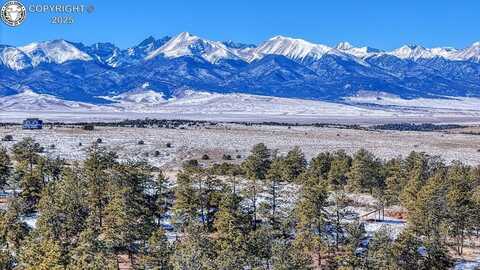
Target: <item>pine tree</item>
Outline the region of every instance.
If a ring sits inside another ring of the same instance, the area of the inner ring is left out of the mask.
[[[31,270],[62,270],[67,267],[68,263],[62,255],[61,246],[57,242],[52,239],[48,238],[41,238],[34,234],[30,236],[30,237],[22,247],[19,253],[19,263],[18,265],[20,269]]]
[[[91,228],[87,228],[80,233],[78,244],[71,252],[71,260],[68,269],[75,270],[79,269],[86,270],[118,270],[117,256],[109,251],[106,245],[102,241],[98,239],[98,233]]]
[[[333,154],[331,164],[329,169],[327,178],[332,189],[339,189],[347,184],[347,176],[351,166],[352,161],[351,157],[346,154],[344,150],[339,150]]]
[[[171,188],[171,184],[168,178],[160,171],[152,187],[155,191],[154,198],[154,210],[157,222],[158,223],[164,218],[167,212],[171,209],[173,201],[173,193]]]
[[[475,213],[475,206],[471,196],[472,195],[473,183],[470,173],[470,169],[466,166],[458,162],[456,162],[449,167],[448,177],[450,185],[447,192],[448,221],[450,226],[449,231],[451,236],[456,240],[457,252],[461,256],[463,252],[464,241],[466,237],[466,233],[472,229],[473,222],[472,218]]]
[[[21,191],[19,196],[23,204],[23,208],[24,212],[28,214],[32,213],[36,211],[37,205],[40,199],[43,188],[43,181],[39,175],[31,173],[33,174],[28,174],[23,176],[20,181],[20,187]]]
[[[395,259],[396,269],[433,269],[437,270],[444,269],[449,269],[451,266],[451,261],[443,245],[435,241],[423,241],[408,229],[401,232],[399,236],[395,241],[392,247],[393,257]]]
[[[251,230],[248,235],[247,242],[247,256],[248,268],[253,269],[267,269],[271,268],[272,249],[272,245],[273,233],[268,227],[264,226],[257,226],[256,230]]]
[[[195,178],[197,180],[195,184],[198,188],[197,192],[199,200],[199,206],[201,214],[201,219],[203,224],[207,229],[210,233],[213,229],[213,226],[215,214],[217,213],[222,196],[221,195],[221,191],[223,188],[222,184],[217,177],[213,176],[207,170],[200,172],[202,173]]]
[[[403,206],[407,208],[407,210],[411,210],[415,207],[414,204],[417,198],[419,192],[431,173],[428,165],[430,157],[423,153],[412,152],[406,159],[406,168],[408,172],[408,180],[405,186],[400,195],[400,199]]]
[[[32,138],[24,138],[23,140],[13,145],[12,149],[14,160],[18,162],[21,166],[23,168],[31,174],[33,169],[33,167],[37,162],[38,157],[39,159],[39,154],[42,150],[39,144],[35,142]]]
[[[342,236],[345,230],[345,218],[348,213],[348,198],[345,192],[339,190],[331,193],[332,194],[331,199],[332,197],[333,204],[331,208],[331,214],[329,218],[331,223],[335,230],[335,235],[334,233],[335,241],[335,250],[338,251],[342,240]]]
[[[376,160],[373,154],[364,149],[360,149],[354,156],[352,161],[352,165],[348,177],[349,180],[348,185],[348,189],[351,191],[361,192],[365,190],[369,190],[372,195],[373,189],[379,187],[383,185],[381,178],[379,174],[380,168],[380,162]]]
[[[446,199],[447,185],[447,180],[444,172],[438,172],[437,174],[429,178],[425,186],[420,190],[416,196],[416,201],[412,202],[413,208],[411,208],[408,214],[408,221],[413,231],[418,235],[422,235],[432,240],[440,241],[445,232],[445,229],[447,225],[447,203]]]
[[[201,270],[207,270],[214,269],[216,255],[214,246],[202,224],[195,222],[191,222],[186,229],[181,241],[177,241],[174,246],[174,252],[172,256],[172,261],[173,269],[178,270],[194,269]]]
[[[297,145],[291,150],[289,151],[283,160],[282,164],[283,168],[283,174],[282,179],[288,182],[294,182],[300,174],[301,174],[305,171],[307,164],[305,157],[301,150]]]
[[[348,265],[350,269],[356,269],[360,267],[363,263],[362,256],[363,254],[359,253],[358,247],[359,247],[365,232],[364,228],[362,224],[358,222],[354,222],[346,225],[346,236],[347,234],[346,240],[343,246],[343,254],[340,259],[343,265]]]
[[[218,236],[215,241],[217,256],[215,260],[216,267],[219,269],[243,269],[247,264],[247,247],[246,245],[247,239],[245,235],[248,231],[248,220],[246,215],[242,211],[240,206],[241,198],[234,193],[231,193],[227,191],[220,205],[219,211],[216,213],[216,217],[214,225]]]
[[[145,249],[141,258],[141,263],[144,269],[159,270],[165,270],[172,269],[172,264],[171,266],[170,259],[172,254],[172,250],[163,229],[159,229],[154,231],[148,240],[148,243]]]
[[[0,269],[7,270],[11,270],[15,268],[16,262],[15,258],[11,252],[2,248],[1,250],[0,248]]]
[[[30,230],[26,223],[21,221],[21,213],[22,211],[17,200],[13,200],[10,204],[6,211],[0,210],[0,269],[7,269],[5,270],[13,269],[17,263],[17,256],[19,252],[24,244]]]
[[[431,241],[427,241],[423,243],[426,251],[426,255],[424,259],[422,268],[425,269],[439,270],[446,269],[450,269],[452,266],[452,261],[448,254],[448,250],[447,250],[445,245],[435,240]]]
[[[0,147],[0,190],[4,190],[5,187],[13,173],[12,168],[12,164],[6,148],[2,147]]]
[[[385,194],[385,200],[387,205],[391,205],[395,204],[400,203],[400,195],[403,189],[407,182],[407,178],[404,163],[401,158],[395,158],[388,161],[385,166],[386,167]]]
[[[42,159],[38,153],[42,151],[40,145],[30,138],[26,138],[15,144],[12,148],[13,156],[16,163],[15,171],[16,175],[15,177],[21,190],[20,197],[22,199],[23,207],[25,213],[31,213],[35,211],[42,190],[45,185],[43,171],[37,166],[38,162]]]
[[[133,243],[136,238],[135,232],[137,223],[131,223],[131,219],[135,218],[134,213],[129,206],[127,200],[127,189],[123,188],[113,192],[111,199],[105,207],[103,224],[102,225],[102,239],[104,239],[107,246],[116,252],[127,252],[133,250]]]
[[[195,190],[193,186],[193,182],[192,177],[189,172],[184,171],[177,174],[177,178],[176,185],[174,189],[175,193],[175,202],[173,208],[173,221],[174,225],[182,229],[187,226],[192,222],[198,220],[199,214],[198,203],[199,205],[199,199]]]
[[[105,148],[101,147],[95,144],[89,149],[89,153],[84,163],[84,175],[88,189],[86,198],[89,210],[90,208],[89,226],[93,226],[98,231],[103,224],[104,209],[108,201],[108,188],[111,184],[111,179],[109,170],[111,170],[116,163],[116,154],[112,152],[108,152]]]
[[[320,266],[322,262],[322,256],[327,246],[324,240],[324,236],[326,232],[325,224],[326,224],[328,217],[328,212],[326,211],[328,194],[327,181],[318,181],[318,178],[314,174],[306,179],[306,181],[301,191],[300,197],[296,204],[296,210],[295,208],[297,222],[295,230],[296,234],[294,242],[295,249],[304,254],[308,254],[313,255],[316,259],[318,266]]]
[[[278,229],[282,213],[281,212],[281,206],[284,200],[282,197],[282,193],[284,184],[283,179],[284,179],[282,173],[285,168],[285,161],[283,157],[275,157],[272,162],[270,167],[267,173],[266,180],[266,185],[265,190],[267,194],[267,201],[264,203],[266,210],[265,216],[268,218],[270,224],[274,229]]]
[[[255,229],[257,224],[257,214],[258,194],[262,192],[263,184],[262,186],[262,181],[265,180],[271,162],[270,159],[271,154],[269,149],[265,145],[261,143],[254,146],[251,152],[251,155],[241,164],[244,170],[247,178],[249,180],[244,190],[246,197],[249,200],[250,206],[252,227]]]
[[[309,165],[308,170],[309,175],[313,175],[319,178],[324,180],[328,178],[328,174],[330,170],[332,161],[332,157],[331,153],[327,152],[322,152],[314,158],[311,161]]]
[[[272,258],[271,269],[278,270],[305,270],[312,269],[312,261],[310,256],[295,249],[290,239],[280,238],[272,243]]]
[[[26,223],[22,222],[21,218],[23,210],[20,202],[15,198],[8,206],[7,211],[0,211],[0,242],[5,248],[7,250],[11,252],[18,252],[22,245],[30,230]]]
[[[67,261],[69,261],[69,252],[76,246],[80,232],[84,229],[86,220],[88,215],[88,210],[84,200],[86,192],[86,188],[79,176],[79,172],[68,169],[63,175],[61,180],[48,183],[47,187],[43,191],[38,206],[40,213],[41,213],[36,224],[36,233],[43,239],[54,239],[60,249],[61,256]]]
[[[384,228],[374,233],[373,237],[370,241],[368,247],[366,258],[366,264],[368,269],[377,270],[392,270],[397,269],[392,249],[393,241],[390,236],[390,231]]]
[[[392,249],[393,256],[398,269],[409,269],[407,270],[423,269],[422,266],[424,258],[419,250],[421,250],[424,248],[421,242],[412,232],[408,230],[403,230],[393,244]]]

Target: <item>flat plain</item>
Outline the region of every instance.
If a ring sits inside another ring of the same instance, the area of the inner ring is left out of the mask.
[[[221,161],[224,154],[231,156],[234,161],[241,161],[248,153],[254,144],[265,143],[270,149],[278,149],[279,153],[284,153],[298,145],[309,159],[321,152],[343,150],[350,154],[364,148],[385,159],[407,155],[412,151],[425,152],[431,155],[437,155],[449,162],[457,160],[473,165],[480,165],[480,135],[475,133],[480,128],[472,127],[465,129],[428,132],[372,130],[351,129],[330,127],[253,125],[231,124],[217,124],[215,125],[203,125],[175,128],[95,127],[94,131],[87,131],[78,126],[47,127],[41,130],[24,130],[19,126],[0,127],[0,137],[10,134],[14,137],[13,141],[0,143],[8,148],[23,138],[31,137],[43,146],[47,155],[64,158],[70,161],[83,159],[93,142],[101,138],[101,145],[117,152],[121,159],[144,159],[157,166],[167,169],[174,169],[187,159],[200,159],[206,153],[210,158],[204,162],[209,163]]]

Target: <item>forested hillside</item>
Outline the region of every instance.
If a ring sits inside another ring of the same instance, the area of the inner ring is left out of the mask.
[[[116,154],[94,142],[85,161],[71,163],[42,155],[42,146],[28,138],[15,144],[11,152],[0,147],[0,189],[6,206],[0,212],[0,269],[117,269],[121,266],[129,269],[447,269],[478,236],[480,228],[480,167],[473,167],[457,162],[447,164],[438,157],[416,152],[406,156],[383,161],[364,149],[351,156],[342,151],[321,153],[308,162],[298,147],[283,155],[263,144],[254,145],[249,156],[239,163],[226,159],[225,163],[205,165],[203,160],[186,160],[175,181],[158,169],[142,161],[126,161],[118,159]],[[371,237],[366,237],[364,225],[359,216],[351,217],[352,195],[369,194],[379,202],[378,210],[394,205],[403,210],[408,225],[397,236],[385,229],[380,229]],[[25,221],[38,217],[33,225]]]

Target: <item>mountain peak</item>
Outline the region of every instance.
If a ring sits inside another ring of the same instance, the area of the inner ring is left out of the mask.
[[[215,63],[222,59],[238,59],[240,58],[222,43],[217,41],[212,41],[195,36],[187,32],[182,32],[165,43],[165,44],[148,55],[145,59],[149,60],[161,55],[167,58],[175,58],[183,56],[199,56],[211,63]]]
[[[39,64],[44,62],[49,63],[56,63],[61,64],[68,61],[75,60],[88,61],[93,59],[89,55],[82,51],[78,48],[72,43],[64,40],[59,39],[57,40],[49,41],[38,43],[32,43],[28,45],[19,48],[31,58],[33,66],[37,66]]]
[[[146,46],[155,42],[156,41],[154,37],[152,36],[150,36],[148,37],[139,44],[137,45],[140,47]]]
[[[180,39],[185,40],[198,38],[198,37],[193,35],[188,32],[182,32],[175,37],[173,38],[178,39]]]
[[[340,42],[336,47],[337,49],[342,50],[348,50],[353,48],[353,46],[348,42]]]
[[[315,44],[302,39],[297,39],[278,35],[268,40],[255,49],[255,51],[250,61],[261,58],[265,55],[270,54],[282,55],[294,60],[302,60],[307,57],[311,57],[315,59],[319,59],[333,48],[323,45],[319,44]]]

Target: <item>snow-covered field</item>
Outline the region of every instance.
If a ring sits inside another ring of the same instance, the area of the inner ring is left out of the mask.
[[[406,156],[412,151],[423,151],[433,155],[439,155],[447,161],[458,160],[471,164],[480,164],[480,136],[439,132],[370,131],[347,129],[307,127],[290,127],[257,125],[253,126],[246,126],[238,124],[220,124],[210,127],[190,127],[183,129],[149,128],[128,128],[96,127],[94,131],[85,131],[78,127],[72,128],[67,127],[38,130],[23,130],[19,127],[0,127],[0,139],[10,133],[16,141],[24,137],[32,137],[45,147],[48,154],[54,156],[59,156],[72,160],[83,159],[88,148],[97,138],[101,138],[105,146],[118,152],[122,158],[138,158],[145,159],[156,165],[163,165],[176,164],[188,158],[199,158],[206,153],[210,155],[213,160],[220,160],[223,154],[229,154],[233,157],[247,155],[253,145],[262,142],[271,148],[285,152],[298,145],[305,153],[307,158],[311,158],[321,152],[343,149],[348,153],[353,153],[362,148],[368,149],[382,158],[391,158],[400,155]],[[16,142],[0,142],[9,147]],[[172,143],[172,148],[165,147],[168,142]],[[137,143],[141,140],[145,141],[142,146]],[[159,151],[158,156],[154,156],[154,151]]]
[[[420,99],[408,100],[391,97],[382,98],[374,97],[351,97],[344,103],[283,98],[241,94],[221,94],[186,90],[175,97],[166,99],[162,94],[148,89],[148,84],[145,87],[115,96],[100,97],[111,103],[102,105],[96,105],[82,102],[66,101],[50,95],[40,94],[27,90],[12,96],[0,97],[0,122],[19,122],[28,117],[39,117],[48,121],[63,121],[67,122],[88,121],[116,121],[126,119],[151,118],[229,121],[266,121],[310,123],[315,122],[367,124],[376,123],[407,122],[459,122],[480,123],[480,99],[473,98],[429,99]]]

